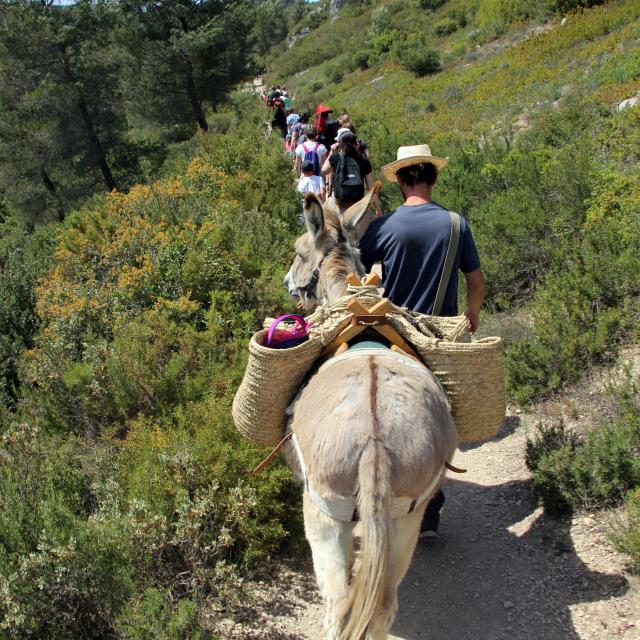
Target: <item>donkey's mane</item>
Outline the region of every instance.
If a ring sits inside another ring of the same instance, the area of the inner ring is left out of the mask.
[[[353,272],[358,272],[360,268],[359,252],[357,248],[353,247],[344,234],[340,219],[333,210],[329,209],[325,211],[325,230],[331,237],[335,243],[333,247],[327,256],[326,267],[326,271],[328,279],[331,283],[345,283],[340,286],[342,294],[346,293],[346,277]]]

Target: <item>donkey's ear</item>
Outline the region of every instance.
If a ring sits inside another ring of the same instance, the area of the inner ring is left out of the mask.
[[[324,229],[324,215],[322,205],[320,201],[316,195],[312,193],[306,193],[304,201],[304,207],[303,211],[305,223],[310,236],[314,243]]]
[[[363,236],[366,231],[368,226],[373,219],[373,215],[366,215],[371,205],[371,200],[378,193],[382,186],[381,181],[376,181],[373,185],[371,190],[367,192],[363,198],[345,210],[340,218],[343,231],[349,240],[358,240]]]

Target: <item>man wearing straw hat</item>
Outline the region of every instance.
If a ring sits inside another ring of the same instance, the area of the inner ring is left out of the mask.
[[[376,261],[382,263],[382,283],[387,297],[395,304],[422,313],[446,316],[458,315],[457,293],[459,269],[465,277],[467,292],[467,306],[464,314],[468,317],[470,332],[475,332],[479,324],[480,311],[484,298],[484,282],[478,254],[470,228],[465,219],[444,208],[432,200],[432,190],[437,180],[438,172],[446,166],[448,159],[433,156],[427,144],[399,148],[396,161],[385,165],[382,170],[385,179],[398,182],[405,202],[393,212],[373,220],[359,243],[362,261],[368,272]],[[439,521],[439,513],[444,501],[444,495],[440,490],[427,506],[421,529],[421,537],[435,537]]]

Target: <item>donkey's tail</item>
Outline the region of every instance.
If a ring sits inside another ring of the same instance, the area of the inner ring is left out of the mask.
[[[391,463],[389,455],[380,437],[376,403],[377,369],[374,359],[370,358],[369,364],[372,376],[371,403],[373,422],[373,433],[363,452],[359,463],[358,476],[358,510],[362,531],[361,556],[339,619],[337,640],[364,640],[368,629],[375,616],[376,612],[382,610],[388,574],[391,519],[392,488],[391,483]]]

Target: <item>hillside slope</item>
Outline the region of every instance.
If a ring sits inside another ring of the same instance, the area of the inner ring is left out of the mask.
[[[428,140],[435,154],[451,158],[436,187],[435,199],[466,215],[472,224],[488,284],[487,310],[509,312],[527,307],[533,323],[521,323],[506,335],[518,353],[510,361],[509,385],[513,397],[522,402],[577,378],[586,365],[614,356],[616,343],[634,330],[613,309],[637,304],[638,286],[626,277],[636,270],[630,239],[638,224],[639,133],[640,109],[617,110],[618,103],[640,91],[640,4],[629,0],[619,0],[564,16],[548,13],[524,19],[527,9],[504,16],[502,25],[487,20],[489,3],[451,0],[434,11],[421,9],[419,3],[380,2],[348,5],[287,49],[277,48],[268,60],[272,70],[266,81],[284,79],[302,109],[320,100],[333,106],[335,115],[345,110],[372,151],[374,172],[395,157],[397,146]],[[441,60],[443,70],[420,76],[405,69],[407,48],[422,52],[434,47]],[[401,201],[397,186],[386,184],[381,197],[389,210]],[[591,274],[605,255],[608,274]],[[592,327],[583,336],[576,327],[584,322]],[[514,1],[510,6],[527,7],[532,4]]]

